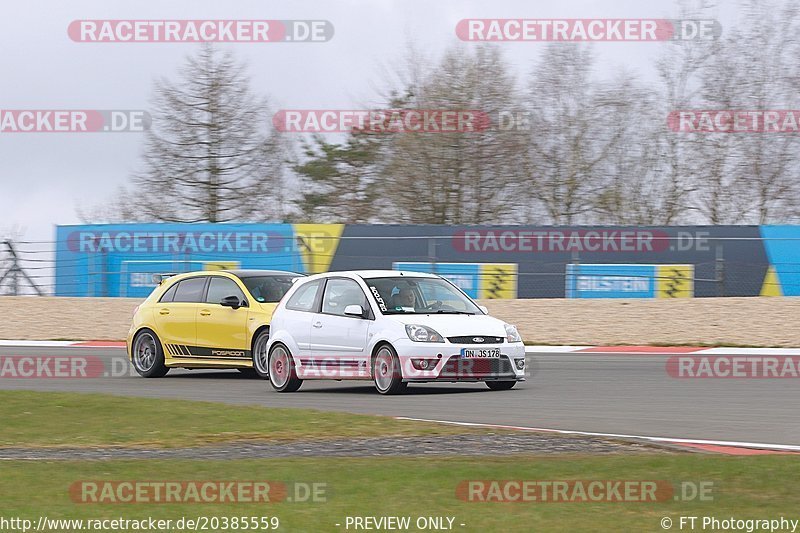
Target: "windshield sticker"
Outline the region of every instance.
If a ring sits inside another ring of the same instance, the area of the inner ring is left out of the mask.
[[[378,291],[374,286],[369,286],[370,289],[378,304],[379,308],[382,312],[386,312],[387,311],[387,307],[383,299]]]

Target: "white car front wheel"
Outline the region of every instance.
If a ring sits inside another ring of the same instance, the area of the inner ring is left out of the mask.
[[[396,353],[392,347],[388,345],[382,345],[377,351],[373,359],[373,366],[372,370],[375,386],[379,393],[386,395],[398,394],[404,391],[406,387],[406,383],[402,381],[402,376],[399,359]]]

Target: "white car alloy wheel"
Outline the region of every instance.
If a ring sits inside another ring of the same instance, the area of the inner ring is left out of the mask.
[[[270,358],[270,363],[269,374],[272,382],[275,387],[283,387],[289,379],[289,360],[285,348],[278,346],[273,352]]]
[[[373,375],[376,388],[382,394],[395,394],[402,391],[406,386],[402,379],[400,366],[398,358],[391,347],[384,345],[379,348],[374,358],[373,367]]]
[[[281,344],[275,344],[269,354],[269,379],[274,389],[279,392],[293,392],[300,388],[302,380],[298,379],[295,373],[294,363],[291,355],[285,346]]]

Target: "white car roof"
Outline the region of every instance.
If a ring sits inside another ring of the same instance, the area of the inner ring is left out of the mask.
[[[313,275],[310,278],[330,277],[339,275],[352,276],[357,276],[363,278],[368,278],[391,277],[401,276],[423,278],[431,278],[438,277],[433,274],[428,273],[407,271],[389,270],[353,270],[351,271],[336,271]]]

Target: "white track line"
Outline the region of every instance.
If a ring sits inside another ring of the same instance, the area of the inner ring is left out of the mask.
[[[592,356],[612,356],[616,355],[631,356],[641,355],[660,356],[686,356],[709,355],[721,355],[764,356],[768,355],[779,356],[800,356],[800,348],[736,348],[730,347],[700,348],[694,351],[672,351],[668,348],[664,348],[664,351],[627,351],[623,345],[618,351],[609,350],[599,351],[581,351],[594,346],[525,346],[526,355],[543,355],[570,354]]]
[[[770,355],[774,355],[795,356],[800,355],[800,348],[731,348],[720,347],[716,348],[709,348],[697,352],[693,352],[692,354],[709,355],[747,355],[751,356]]]
[[[17,348],[30,347],[46,348],[50,347],[100,348],[108,348],[123,347],[122,341],[44,341],[22,340],[0,340],[0,347],[19,347]]]
[[[481,427],[499,429],[507,429],[536,432],[544,432],[573,435],[645,440],[655,442],[686,444],[697,444],[746,448],[787,451],[800,451],[800,445],[790,445],[732,441],[728,441],[647,436],[568,430],[519,426],[437,420],[406,417],[395,417],[396,419],[471,427]]]

